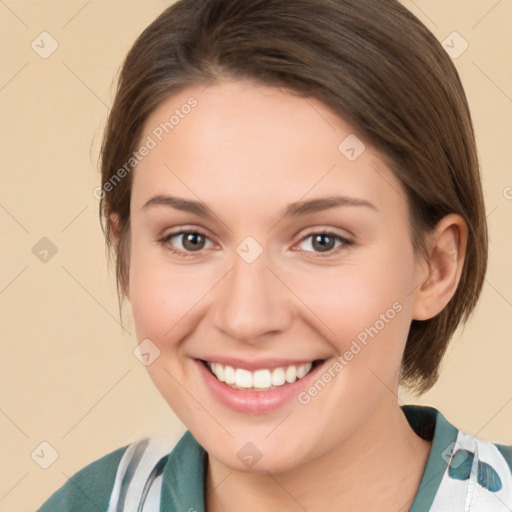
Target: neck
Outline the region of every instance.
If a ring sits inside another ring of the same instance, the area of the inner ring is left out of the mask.
[[[338,510],[364,511],[369,512],[387,510],[408,511],[417,492],[430,451],[431,443],[420,438],[412,429],[398,405],[376,410],[364,425],[332,450],[287,472],[272,474],[267,472],[249,473],[234,471],[212,457],[208,457],[208,466],[206,482],[206,512],[231,512],[242,510],[249,512],[264,510],[271,512]]]

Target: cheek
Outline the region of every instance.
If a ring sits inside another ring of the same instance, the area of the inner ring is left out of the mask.
[[[180,340],[192,331],[199,322],[199,317],[215,283],[219,273],[207,265],[184,264],[180,265],[168,262],[159,250],[151,250],[138,243],[135,237],[132,248],[130,270],[130,302],[138,341],[149,337],[162,351],[175,351],[179,346]]]
[[[197,321],[195,306],[206,291],[197,287],[201,278],[191,272],[192,266],[171,267],[168,263],[151,259],[151,251],[135,246],[131,254],[130,276],[131,306],[137,342],[148,339],[159,348],[159,355],[146,369],[155,386],[180,418],[201,417],[201,412],[196,403],[189,400],[180,384],[186,380],[186,368],[182,367],[180,353],[182,340],[192,332]]]
[[[132,242],[130,269],[130,301],[138,339],[147,337],[157,342],[176,322],[185,301],[183,295],[187,288],[183,286],[183,279],[178,271],[171,275],[162,260],[158,261],[152,256],[155,251],[146,249],[135,235]]]
[[[414,288],[413,275],[414,270],[412,249],[405,244],[405,248],[397,251],[398,243],[390,243],[379,247],[379,252],[375,247],[367,250],[367,255],[359,253],[357,258],[348,258],[338,266],[297,274],[290,271],[285,280],[304,303],[308,309],[315,313],[315,328],[321,331],[340,355],[347,355],[347,360],[358,361],[353,366],[387,367],[393,372],[400,363],[411,321],[411,292]]]

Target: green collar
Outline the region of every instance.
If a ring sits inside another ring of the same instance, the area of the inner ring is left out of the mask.
[[[439,487],[449,461],[454,444],[457,438],[458,429],[448,422],[444,416],[436,409],[432,407],[415,405],[403,405],[401,408],[414,431],[422,438],[433,441],[425,469],[416,495],[409,512],[424,512],[429,510]]]
[[[188,429],[171,453],[163,472],[160,510],[168,512],[193,512],[205,512],[204,505],[204,486],[206,478],[207,462],[207,453],[192,435]]]

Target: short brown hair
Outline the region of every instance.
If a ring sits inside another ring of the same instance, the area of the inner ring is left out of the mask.
[[[466,322],[478,299],[486,273],[488,234],[473,128],[466,97],[454,64],[435,37],[411,12],[394,0],[177,0],[145,29],[131,48],[121,69],[115,98],[105,131],[101,153],[102,194],[100,204],[100,215],[109,255],[114,248],[120,313],[126,292],[130,257],[130,203],[132,172],[107,191],[103,187],[128,160],[137,147],[146,119],[163,100],[190,85],[214,83],[221,74],[230,78],[251,80],[256,83],[284,88],[295,94],[320,100],[353,127],[370,145],[379,150],[406,190],[410,213],[411,240],[416,251],[426,256],[425,236],[447,213],[461,214],[468,226],[466,258],[459,285],[452,299],[438,315],[426,321],[412,321],[402,361],[401,383],[420,394],[431,388],[438,379],[439,366],[450,339],[460,322]],[[115,233],[110,214],[118,215],[119,231]]]

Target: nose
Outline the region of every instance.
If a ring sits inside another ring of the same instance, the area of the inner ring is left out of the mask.
[[[250,264],[235,254],[233,268],[224,279],[219,291],[220,297],[215,302],[216,308],[214,316],[214,323],[217,328],[234,339],[250,344],[258,344],[287,329],[293,318],[291,299],[292,294],[277,276],[275,272],[268,267],[265,252]]]

